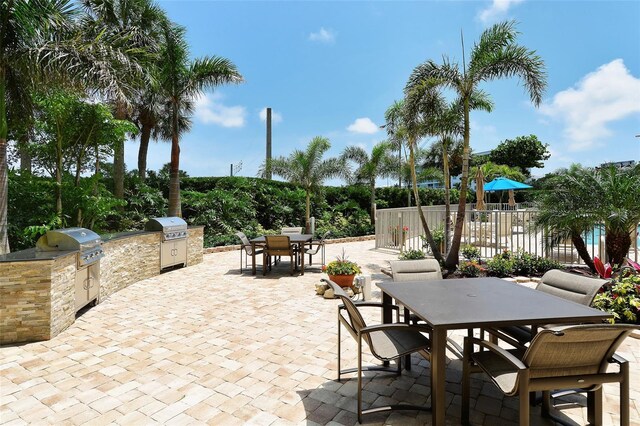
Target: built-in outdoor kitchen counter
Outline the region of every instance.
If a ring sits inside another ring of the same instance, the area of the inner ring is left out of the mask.
[[[76,293],[76,275],[83,271],[78,261],[78,251],[38,251],[34,248],[0,255],[0,344],[47,340],[54,337],[74,322],[78,305]],[[101,236],[103,256],[99,261],[99,290],[96,303],[102,302],[112,294],[138,281],[161,274],[160,249],[163,238],[162,233],[157,231],[139,231],[105,235]],[[203,226],[188,227],[186,267],[202,262],[203,250]]]

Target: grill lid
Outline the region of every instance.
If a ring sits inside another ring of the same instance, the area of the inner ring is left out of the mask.
[[[36,251],[79,251],[78,262],[80,266],[89,264],[98,261],[104,254],[101,246],[102,242],[101,238],[97,233],[85,228],[76,227],[72,228],[50,230],[36,241]]]
[[[150,231],[159,231],[163,232],[163,239],[166,240],[183,238],[187,238],[187,223],[182,218],[176,217],[163,217],[161,218],[153,218],[148,221],[145,226],[145,230]]]

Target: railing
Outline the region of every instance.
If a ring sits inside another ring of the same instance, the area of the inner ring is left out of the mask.
[[[521,204],[506,210],[507,204],[488,204],[486,210],[474,210],[475,204],[468,204],[464,219],[461,246],[468,244],[478,248],[483,258],[491,258],[504,250],[516,251],[520,249],[532,254],[552,259],[564,264],[582,264],[582,260],[570,240],[558,241],[548,230],[535,226],[536,209],[526,208]],[[376,211],[376,248],[384,248],[400,251],[411,249],[422,249],[429,251],[423,239],[424,233],[416,206],[407,208],[383,209]],[[582,237],[591,257],[597,256],[605,260],[605,234],[604,227],[600,225]],[[423,211],[431,231],[444,230],[445,220],[445,206],[424,206]],[[632,233],[632,244],[628,256],[638,263],[639,253],[638,231]],[[451,223],[449,240],[453,236],[458,205],[451,205],[450,210]],[[501,210],[492,208],[506,208]]]

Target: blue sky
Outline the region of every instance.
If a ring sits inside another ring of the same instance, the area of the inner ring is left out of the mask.
[[[512,19],[518,21],[519,43],[537,51],[547,64],[548,84],[543,105],[535,109],[517,78],[482,84],[496,105],[492,113],[471,112],[471,148],[477,152],[491,149],[504,139],[533,134],[550,146],[551,156],[544,169],[533,170],[536,176],[577,162],[590,167],[605,161],[640,160],[640,113],[640,1],[552,1],[526,0],[377,2],[369,1],[348,2],[158,1],[172,20],[186,27],[193,57],[216,54],[232,60],[247,81],[241,85],[219,87],[198,101],[192,131],[181,139],[181,168],[193,176],[228,176],[230,164],[244,164],[238,175],[255,176],[265,156],[265,124],[260,112],[269,105],[274,111],[273,156],[287,155],[297,148],[303,149],[314,136],[328,136],[332,145],[329,155],[338,155],[347,145],[359,145],[369,149],[387,135],[377,127],[384,123],[384,111],[399,98],[412,69],[429,58],[439,62],[444,55],[461,62],[460,31],[464,33],[467,54],[483,30],[499,20]],[[150,146],[148,168],[157,169],[170,160],[170,145],[164,141]],[[128,169],[136,168],[137,142],[129,142],[125,150]]]

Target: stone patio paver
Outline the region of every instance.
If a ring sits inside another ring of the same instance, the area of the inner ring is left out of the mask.
[[[239,252],[205,254],[203,263],[136,283],[85,312],[71,327],[52,340],[0,348],[0,424],[108,424],[131,425],[147,424],[278,425],[351,425],[356,423],[356,379],[336,381],[336,313],[338,301],[316,296],[314,286],[322,276],[317,264],[308,268],[304,276],[289,276],[286,260],[265,277],[239,273]],[[363,398],[366,404],[401,401],[422,404],[431,402],[428,363],[414,355],[412,369],[399,377],[365,373]],[[473,424],[516,424],[518,399],[503,397],[488,380],[477,376],[471,382],[471,417]],[[373,241],[327,245],[327,261],[345,250],[350,259],[358,262],[374,281],[390,278],[379,272],[396,253],[373,249]],[[628,339],[618,352],[631,362],[631,423],[640,426],[640,340]],[[459,424],[461,362],[452,359],[447,370],[447,424]],[[431,414],[408,411],[364,417],[367,424],[431,424]],[[618,387],[605,384],[604,424],[618,424]],[[355,366],[357,347],[348,333],[343,333],[343,365]],[[586,407],[567,403],[560,415],[583,425],[586,421]],[[532,424],[553,424],[540,417],[540,407],[532,409]],[[584,397],[574,396],[566,399],[584,404]],[[374,323],[380,316],[369,313],[366,318]],[[374,362],[373,356],[365,354],[365,362]],[[452,334],[461,342],[462,333]],[[374,297],[381,298],[374,285]]]

